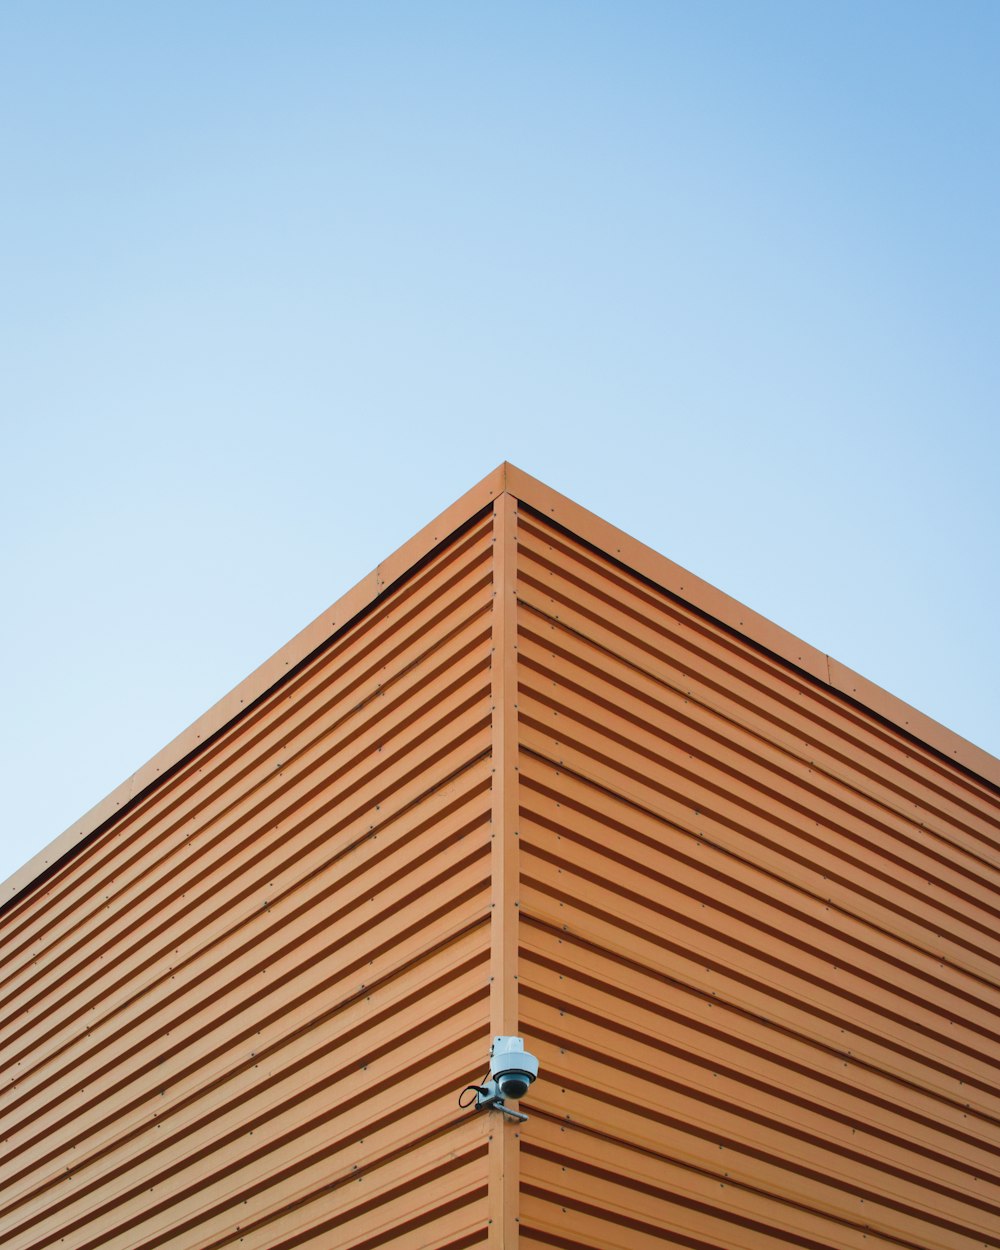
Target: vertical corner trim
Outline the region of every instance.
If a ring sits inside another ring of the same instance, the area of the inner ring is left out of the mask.
[[[492,875],[490,1020],[492,1035],[516,1035],[519,1031],[517,966],[519,941],[518,927],[519,855],[518,822],[517,623],[517,501],[506,491],[495,500],[493,516],[493,641],[491,677],[492,726],[491,737],[492,767]],[[519,1190],[519,1126],[492,1112],[495,1123],[491,1135],[489,1161],[490,1250],[515,1250],[518,1243]]]
[[[491,1027],[495,1036],[518,1033],[517,981],[516,976],[519,868],[518,861],[518,832],[517,619],[516,567],[517,563],[517,504],[513,497],[505,493],[495,500],[493,522],[493,628],[491,687],[493,713],[492,726],[492,881],[493,903]]]

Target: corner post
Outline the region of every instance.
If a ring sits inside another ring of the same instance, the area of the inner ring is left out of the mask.
[[[516,1035],[519,1031],[518,987],[517,983],[519,860],[518,848],[517,603],[517,500],[505,491],[495,500],[493,518],[493,632],[491,686],[492,718],[492,905],[490,1013],[492,1035]],[[518,1243],[519,1192],[519,1125],[498,1114],[492,1114],[489,1167],[490,1250],[515,1250]]]

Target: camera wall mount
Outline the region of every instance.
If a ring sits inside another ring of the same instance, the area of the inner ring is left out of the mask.
[[[511,1036],[495,1036],[490,1051],[489,1079],[483,1085],[469,1086],[463,1092],[475,1091],[475,1106],[476,1110],[493,1109],[512,1119],[522,1122],[529,1118],[526,1114],[506,1106],[506,1098],[521,1099],[537,1077],[539,1068],[538,1059],[524,1048],[523,1038]]]

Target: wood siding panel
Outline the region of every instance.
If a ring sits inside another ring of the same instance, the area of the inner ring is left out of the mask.
[[[954,1250],[1000,1245],[1000,805],[996,790],[522,508],[518,546],[519,890],[519,998],[521,1029],[541,1058],[543,1077],[529,1095],[521,1149],[521,1245],[577,1247],[901,1247]]]
[[[490,1015],[493,548],[490,517],[474,522],[34,888],[12,902],[0,917],[0,1241],[11,1250],[136,1250],[140,1247],[416,1246],[426,1234],[455,1249],[486,1238],[488,1122],[456,1108],[457,1089],[480,1075]],[[419,1088],[408,1083],[416,1053],[425,1075]]]
[[[504,466],[431,525],[77,825],[12,882],[0,917],[0,1243],[12,1250],[292,1250],[439,1250],[540,1248],[735,1250],[1000,1250],[1000,765],[523,474]],[[490,1034],[520,1032],[542,1065],[522,1123],[457,1107],[458,1091],[482,1076]],[[849,697],[860,690],[885,720]],[[576,537],[545,518],[577,522]]]

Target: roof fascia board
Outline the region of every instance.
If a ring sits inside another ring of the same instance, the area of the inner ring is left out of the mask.
[[[106,797],[0,885],[0,907],[9,902],[50,871],[83,842],[237,718],[283,678],[371,606],[391,586],[426,558],[436,547],[505,493],[656,585],[887,722],[927,747],[995,786],[1000,786],[1000,760],[739,602],[510,463],[505,461],[398,549]]]
[[[959,766],[996,786],[1000,785],[1000,760],[824,653],[803,641],[518,468],[505,464],[506,490],[528,507],[657,586],[853,702]]]

